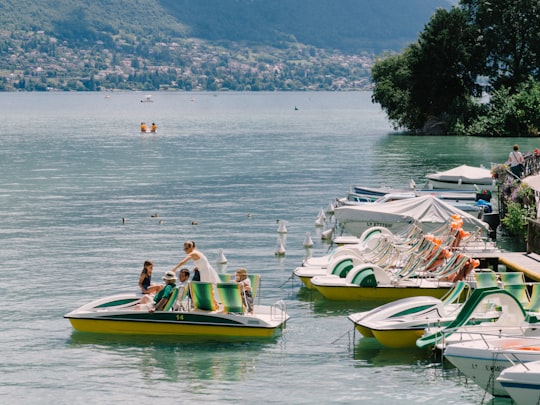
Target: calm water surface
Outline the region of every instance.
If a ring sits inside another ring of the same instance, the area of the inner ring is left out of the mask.
[[[328,248],[314,225],[318,211],[334,198],[344,196],[351,184],[403,186],[412,178],[421,185],[424,174],[464,164],[478,165],[504,161],[515,139],[483,139],[403,136],[393,132],[385,117],[366,93],[154,94],[155,103],[141,103],[143,93],[63,94],[0,94],[2,133],[0,137],[0,250],[2,281],[0,396],[1,403],[134,403],[176,400],[219,403],[358,403],[365,400],[372,404],[419,403],[478,404],[492,399],[447,366],[431,360],[430,352],[386,350],[353,334],[347,315],[376,304],[331,303],[301,288],[299,281],[290,279],[291,272],[308,255],[323,255]],[[282,337],[267,343],[180,342],[173,339],[94,336],[74,332],[63,314],[97,297],[135,289],[144,259],[154,260],[156,280],[182,258],[182,241],[193,238],[212,262],[223,248],[229,264],[215,267],[229,273],[241,265],[262,276],[262,303],[269,304],[283,298],[291,318]],[[278,219],[287,221],[286,257],[275,258]],[[158,123],[158,135],[138,133],[140,121]],[[317,244],[309,252],[301,246],[307,231]],[[519,140],[523,151],[534,149],[536,140]]]

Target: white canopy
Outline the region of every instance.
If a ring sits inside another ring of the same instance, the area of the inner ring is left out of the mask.
[[[457,182],[461,180],[462,183],[485,185],[492,185],[493,179],[490,170],[483,167],[475,167],[466,165],[462,165],[455,168],[445,171],[425,175],[426,179],[448,182]]]
[[[537,208],[537,218],[540,218],[540,175],[536,175],[532,176],[529,176],[523,179],[522,178],[522,183],[524,183],[534,190],[535,199]]]
[[[522,180],[523,183],[525,183],[531,188],[536,191],[539,191],[540,193],[540,175],[535,175],[533,176],[529,176],[523,179]]]
[[[363,222],[386,224],[391,223],[411,223],[415,221],[419,221],[426,232],[430,231],[444,223],[451,221],[452,214],[457,214],[462,218],[464,223],[463,227],[470,231],[475,231],[479,227],[487,233],[489,229],[489,225],[473,216],[431,195],[384,203],[375,203],[352,206],[345,206],[336,208],[334,214],[337,220],[347,228],[346,223],[358,221]]]

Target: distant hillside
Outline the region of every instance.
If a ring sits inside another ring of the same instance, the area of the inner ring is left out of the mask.
[[[212,41],[244,41],[268,44],[275,44],[281,41],[295,41],[320,48],[339,49],[348,52],[358,53],[367,51],[377,53],[386,50],[400,50],[413,41],[436,9],[440,7],[450,8],[450,0],[270,0],[159,0],[160,5],[180,22],[190,28],[190,35]]]
[[[369,85],[370,66],[374,57],[384,51],[399,51],[416,39],[437,7],[450,8],[451,0],[153,0],[5,0],[0,3],[0,90],[90,90],[105,89],[258,90],[328,90],[364,88]]]

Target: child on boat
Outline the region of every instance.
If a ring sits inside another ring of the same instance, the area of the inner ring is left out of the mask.
[[[143,294],[154,294],[161,290],[163,286],[161,285],[151,283],[151,280],[153,268],[153,263],[147,259],[143,264],[143,268],[141,272],[138,284]]]

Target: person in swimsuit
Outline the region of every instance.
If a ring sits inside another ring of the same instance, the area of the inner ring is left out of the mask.
[[[143,269],[141,272],[138,284],[143,294],[154,294],[161,290],[162,286],[161,285],[153,284],[151,282],[152,273],[153,269],[153,263],[148,260],[143,263]]]

